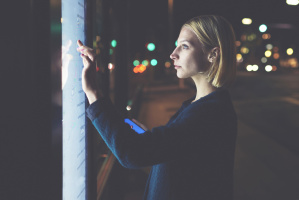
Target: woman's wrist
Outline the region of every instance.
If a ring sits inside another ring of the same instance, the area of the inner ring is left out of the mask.
[[[97,91],[91,91],[86,93],[87,98],[89,102],[89,104],[91,104],[98,100],[98,99],[102,98],[102,95],[100,91],[96,90]]]

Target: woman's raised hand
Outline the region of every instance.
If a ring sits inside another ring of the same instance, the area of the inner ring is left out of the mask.
[[[99,98],[101,97],[101,93],[97,82],[96,73],[96,55],[93,49],[83,45],[83,44],[79,39],[77,42],[78,46],[77,51],[81,53],[81,55],[83,62],[84,67],[82,71],[82,87],[87,97],[90,104],[91,104]]]

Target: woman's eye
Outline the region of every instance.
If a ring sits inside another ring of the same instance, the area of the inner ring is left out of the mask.
[[[188,46],[185,44],[182,45],[183,49],[188,49]]]

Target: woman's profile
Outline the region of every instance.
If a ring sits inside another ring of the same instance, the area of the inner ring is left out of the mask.
[[[87,114],[103,139],[121,164],[128,168],[140,168],[148,166],[152,166],[144,193],[144,199],[151,200],[183,200],[188,199],[217,200],[221,199],[228,200],[233,200],[233,175],[235,144],[237,132],[237,119],[227,87],[233,82],[236,73],[235,40],[234,32],[229,22],[222,17],[213,15],[194,17],[188,21],[182,26],[178,39],[178,44],[170,56],[174,63],[178,78],[192,78],[196,87],[196,96],[182,103],[181,108],[170,119],[166,125],[147,130],[143,125],[135,121],[147,131],[142,134],[138,134],[125,123],[123,117],[118,113],[108,97],[102,95],[96,83],[95,70],[95,55],[91,49],[78,41],[78,50],[81,54],[84,66],[82,73],[82,87],[91,105],[87,109]]]

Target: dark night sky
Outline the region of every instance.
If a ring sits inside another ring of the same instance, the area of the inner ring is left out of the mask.
[[[287,5],[285,0],[211,0],[174,0],[174,40],[178,36],[181,25],[190,18],[200,15],[213,14],[221,15],[228,19],[232,24],[235,30],[238,39],[247,26],[242,25],[241,20],[245,17],[252,18],[253,22],[251,26],[253,30],[258,30],[258,25],[263,24],[270,25],[274,23],[285,23],[294,25],[295,29],[275,29],[268,26],[268,32],[272,34],[273,38],[281,43],[285,43],[287,46],[291,45],[298,44],[299,26],[299,6],[291,6]],[[161,44],[165,43],[168,38],[168,25],[167,0],[131,0],[131,13],[130,18],[131,30],[131,40],[132,48],[136,48],[138,49],[144,47],[144,43],[155,39],[157,43]]]

